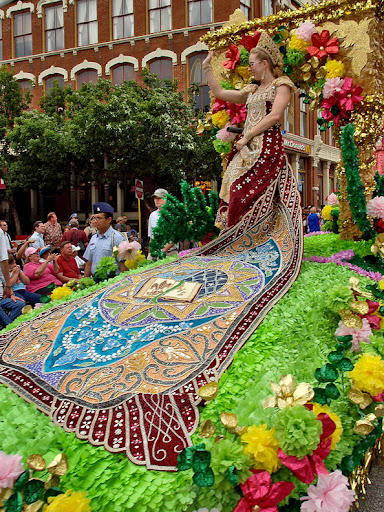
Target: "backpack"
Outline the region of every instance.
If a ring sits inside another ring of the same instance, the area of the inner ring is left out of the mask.
[[[85,246],[83,242],[84,241],[79,240],[79,236],[78,234],[79,230],[77,228],[74,234],[73,232],[73,234],[70,241],[74,244],[72,245],[76,245],[80,247],[79,253],[82,254],[85,252]],[[74,239],[75,235],[77,235],[77,241],[75,244]]]

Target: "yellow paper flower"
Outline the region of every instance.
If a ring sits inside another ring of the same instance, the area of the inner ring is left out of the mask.
[[[294,34],[289,42],[289,48],[303,52],[306,52],[307,47],[312,44],[311,41],[305,41],[302,39],[298,38],[296,34]]]
[[[367,352],[361,356],[355,365],[354,369],[346,374],[350,378],[354,387],[360,390],[368,392],[372,396],[376,396],[384,391],[384,362],[380,356],[376,356]]]
[[[341,421],[339,416],[335,413],[331,411],[328,405],[323,405],[322,407],[319,403],[314,403],[313,408],[313,412],[318,416],[319,414],[324,413],[328,415],[336,425],[336,428],[334,432],[331,436],[332,441],[331,444],[331,450],[335,449],[337,443],[340,441],[343,430]]]
[[[247,432],[241,436],[241,441],[247,445],[243,448],[244,453],[249,454],[253,460],[255,469],[263,469],[273,474],[282,465],[277,455],[279,446],[278,441],[274,435],[276,429],[267,430],[267,424],[260,424],[259,426],[253,425],[247,429]]]
[[[340,61],[335,60],[333,59],[329,59],[324,66],[324,67],[327,72],[326,78],[333,78],[342,77],[344,76],[346,72],[344,64]]]
[[[226,124],[230,121],[230,117],[229,116],[225,110],[221,110],[216,113],[212,115],[212,121],[214,125],[221,129],[225,127]]]
[[[314,397],[314,392],[311,386],[307,383],[301,383],[296,387],[294,376],[290,374],[288,374],[281,377],[278,384],[272,381],[270,385],[272,390],[276,394],[266,398],[262,404],[264,409],[269,408],[277,407],[281,409],[295,405],[303,405],[310,401]]]
[[[51,296],[51,301],[57,300],[58,299],[62,299],[68,296],[73,293],[73,289],[72,291],[68,286],[63,285],[63,286],[55,288],[52,292],[50,298]]]
[[[324,220],[331,221],[332,219],[332,217],[331,212],[334,207],[331,205],[325,205],[323,209],[322,210],[322,216]]]
[[[86,498],[86,492],[73,492],[72,490],[68,490],[65,494],[61,494],[57,496],[48,498],[48,505],[44,505],[43,512],[91,512],[91,508],[89,504],[90,500]]]
[[[383,290],[384,290],[384,279],[383,279],[379,281],[378,284],[380,289]]]

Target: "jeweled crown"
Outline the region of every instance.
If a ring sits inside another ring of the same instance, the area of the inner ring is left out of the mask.
[[[263,31],[260,31],[260,37],[258,42],[254,50],[260,50],[264,52],[270,59],[273,65],[277,65],[281,59],[281,54],[279,49],[277,46],[267,33]]]

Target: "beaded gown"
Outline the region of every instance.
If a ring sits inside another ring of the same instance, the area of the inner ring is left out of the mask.
[[[221,230],[235,225],[253,206],[258,199],[275,183],[276,187],[280,174],[287,165],[286,155],[284,151],[281,131],[278,122],[267,130],[250,140],[248,144],[239,151],[234,148],[229,156],[228,163],[223,179],[220,194],[221,201],[216,220],[216,224]],[[245,89],[248,93],[246,104],[247,114],[243,132],[247,133],[263,119],[271,111],[276,94],[277,87],[281,85],[287,85],[293,90],[295,86],[288,77],[282,76],[274,80],[265,88],[261,90],[257,85],[249,84]]]

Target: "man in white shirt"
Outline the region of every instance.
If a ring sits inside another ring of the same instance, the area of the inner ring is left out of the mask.
[[[157,209],[150,214],[148,222],[148,232],[149,242],[150,244],[153,237],[153,231],[157,224],[159,219],[161,209],[166,202],[166,195],[169,193],[164,189],[159,188],[154,192],[153,196],[155,205]],[[168,243],[162,250],[165,254],[169,254],[177,252],[177,246],[172,243]],[[150,255],[148,257],[150,260]]]
[[[45,230],[44,225],[42,221],[36,221],[33,225],[34,231],[29,240],[29,247],[32,247],[38,250],[42,248],[46,245],[44,241],[43,235]]]

